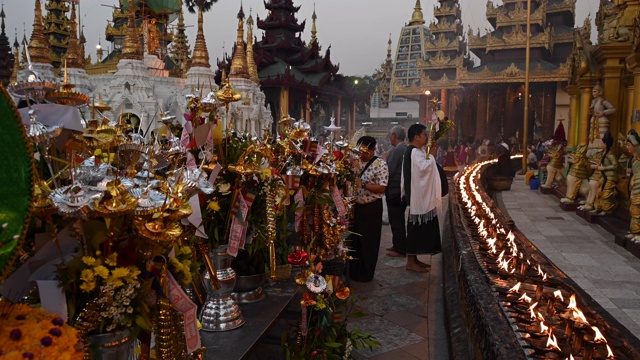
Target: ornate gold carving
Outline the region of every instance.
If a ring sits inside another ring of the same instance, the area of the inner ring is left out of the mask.
[[[527,18],[527,11],[524,7],[524,2],[516,2],[514,10],[510,11],[505,7],[501,7],[497,13],[497,18],[496,25],[497,27],[517,25],[521,25],[526,24]],[[545,26],[546,10],[546,1],[543,1],[541,5],[531,14],[531,24],[537,24],[541,26]]]
[[[486,66],[480,71],[470,72],[459,63],[457,69],[457,79],[459,84],[474,83],[497,83],[520,82],[524,82],[524,70],[518,68],[512,63],[508,68],[498,72],[493,72]],[[539,64],[531,69],[530,74],[530,82],[545,82],[566,81],[569,75],[570,63],[570,58],[564,63],[559,65],[559,67],[553,70],[546,70]]]
[[[133,6],[133,3],[130,3],[128,9],[127,8],[128,21],[124,43],[122,47],[122,53],[121,58],[123,59],[142,60],[142,56],[139,38],[138,33],[135,22],[135,6]]]
[[[434,6],[434,15],[436,18],[442,16],[453,16],[456,18],[460,18],[461,16],[461,11],[459,7],[455,5],[450,6],[445,4],[441,4],[439,7],[435,5]]]
[[[117,70],[117,65],[119,61],[119,57],[113,57],[108,61],[95,64],[90,64],[86,65],[86,71],[88,75],[97,75],[111,73],[115,73]]]
[[[564,0],[561,2],[559,2],[551,4],[547,4],[547,13],[568,12],[570,12],[573,17],[575,17],[575,8],[576,0]]]

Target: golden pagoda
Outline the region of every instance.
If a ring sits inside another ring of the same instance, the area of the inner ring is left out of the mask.
[[[70,27],[70,31],[68,41],[68,46],[67,51],[65,57],[66,65],[71,68],[79,68],[84,69],[84,59],[81,54],[79,41],[77,37],[77,32],[76,11],[75,2],[72,2],[71,12]]]
[[[252,16],[250,14],[247,20],[247,39],[246,54],[248,69],[251,81],[257,84],[261,83],[258,76],[257,64],[256,66],[254,55],[253,48],[253,24],[254,24]]]
[[[209,55],[204,35],[203,24],[203,9],[200,7],[198,7],[198,28],[193,52],[193,56],[192,60],[191,67],[201,67],[210,68],[210,62]]]
[[[371,100],[371,108],[388,108],[390,99],[390,88],[392,79],[393,67],[392,49],[391,33],[388,40],[387,57],[379,69],[374,76],[378,83]]]
[[[121,59],[142,60],[143,58],[137,29],[135,21],[135,14],[136,12],[135,7],[130,5],[127,10],[128,22],[125,35],[124,43],[121,50],[122,50]]]
[[[237,16],[238,20],[237,36],[236,43],[231,64],[231,70],[230,68],[229,78],[241,78],[248,79],[250,78],[249,71],[247,63],[247,58],[245,50],[244,37],[244,13],[241,5]]]
[[[30,58],[32,63],[36,63],[51,64],[50,54],[51,50],[47,39],[44,33],[44,28],[42,22],[42,9],[40,0],[35,0],[35,14],[34,18],[33,29],[29,43],[28,50]]]

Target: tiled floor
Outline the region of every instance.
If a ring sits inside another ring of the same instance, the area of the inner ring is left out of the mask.
[[[405,270],[406,258],[386,257],[386,248],[391,246],[391,231],[389,225],[383,225],[381,247],[374,280],[368,283],[350,282],[350,286],[358,299],[357,307],[367,315],[361,318],[350,320],[350,326],[375,335],[382,345],[372,351],[357,350],[355,359],[390,360],[444,360],[449,358],[444,316],[441,255],[418,257],[421,261],[431,264],[430,273],[418,274]]]

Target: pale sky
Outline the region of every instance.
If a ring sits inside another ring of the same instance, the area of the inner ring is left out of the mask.
[[[391,33],[392,47],[394,57],[399,34],[402,26],[410,20],[416,0],[294,0],[294,5],[301,7],[297,15],[299,22],[307,20],[302,39],[308,43],[312,23],[311,16],[315,8],[317,16],[317,36],[324,52],[331,44],[331,61],[340,65],[340,73],[344,75],[371,75],[379,68],[386,56],[387,42]],[[229,54],[236,38],[237,16],[241,0],[219,0],[204,17],[205,35],[212,65],[222,56],[223,47]],[[92,54],[92,58],[95,62],[95,47],[100,37],[104,49],[111,45],[104,40],[104,33],[107,21],[111,19],[112,10],[109,6],[117,5],[119,0],[80,0],[80,8],[86,41],[86,54]],[[13,45],[16,28],[21,41],[26,23],[26,34],[29,39],[33,22],[33,12],[35,0],[3,0],[7,35]],[[462,19],[466,32],[469,26],[475,31],[479,28],[484,33],[484,28],[491,28],[485,17],[486,0],[459,0],[462,11]],[[576,25],[582,25],[585,17],[591,12],[592,23],[600,0],[576,0]],[[255,21],[257,16],[264,19],[267,13],[262,0],[242,0],[244,12],[248,16],[250,8]],[[185,22],[193,27],[188,28],[189,44],[193,48],[197,24],[196,15],[188,14],[185,9]],[[427,24],[434,20],[433,9],[436,0],[421,0],[422,10]],[[263,31],[254,26],[254,34],[259,41],[262,36]],[[501,4],[501,0],[493,0],[495,5]],[[44,4],[43,0],[43,16],[45,15]],[[595,24],[591,26],[595,33]]]

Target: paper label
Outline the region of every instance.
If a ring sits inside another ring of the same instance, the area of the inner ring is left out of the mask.
[[[187,351],[189,354],[201,348],[201,339],[198,330],[197,311],[197,307],[185,293],[170,272],[167,271],[168,296],[173,306],[173,308],[182,314],[184,319],[184,329]]]
[[[339,189],[338,189],[337,185],[334,185],[332,192],[332,196],[338,213],[341,217],[346,215],[347,212]]]
[[[244,245],[245,227],[243,224],[245,221],[248,211],[248,207],[242,195],[238,195],[238,202],[241,219],[238,218],[238,214],[235,215],[232,222],[230,232],[228,251],[229,254],[235,257],[238,253],[239,249]]]
[[[296,233],[300,231],[302,227],[302,220],[305,202],[303,193],[302,189],[299,189],[294,196],[294,200],[296,204],[295,221],[295,227]]]

